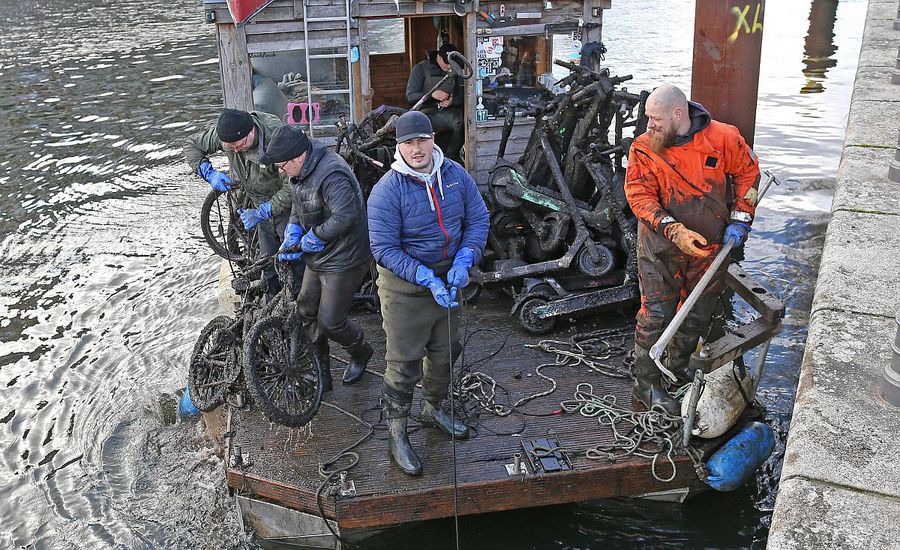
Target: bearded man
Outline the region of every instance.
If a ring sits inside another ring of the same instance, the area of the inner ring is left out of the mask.
[[[633,395],[648,408],[659,407],[671,414],[678,415],[681,407],[661,386],[660,372],[648,353],[675,315],[679,302],[691,292],[709,267],[724,242],[730,241],[736,246],[743,244],[751,228],[756,205],[759,176],[758,158],[734,126],[714,121],[701,104],[687,101],[685,94],[674,85],[664,84],[651,93],[646,102],[647,132],[636,138],[630,150],[625,187],[627,200],[639,221],[638,265],[641,287],[641,306],[636,319]],[[728,265],[723,265],[704,292],[669,345],[667,352],[668,367],[684,382],[693,378],[689,360],[699,341],[708,329],[717,298],[723,289],[723,274]]]

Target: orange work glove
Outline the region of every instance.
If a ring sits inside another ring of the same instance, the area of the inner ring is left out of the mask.
[[[705,257],[710,255],[711,251],[698,247],[697,244],[701,246],[707,246],[707,241],[702,235],[685,227],[682,223],[675,223],[668,225],[665,229],[666,237],[670,239],[681,251],[690,256],[697,257]]]

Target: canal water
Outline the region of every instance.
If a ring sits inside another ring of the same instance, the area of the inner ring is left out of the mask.
[[[215,296],[218,261],[201,240],[196,214],[207,189],[181,161],[182,138],[214,121],[221,101],[213,27],[204,24],[199,0],[174,0],[160,4],[133,0],[48,0],[0,3],[0,243],[0,503],[0,548],[257,548],[256,543],[240,532],[218,458],[197,424],[175,420],[174,393],[185,384],[186,361],[199,329],[218,311]],[[792,0],[767,3],[756,146],[762,163],[787,181],[763,202],[748,246],[745,267],[778,294],[788,306],[784,333],[774,341],[760,395],[779,437],[777,451],[753,482],[733,493],[703,495],[682,505],[623,500],[537,509],[460,520],[463,548],[548,549],[645,548],[649,547],[760,548],[765,544],[806,334],[806,328],[867,5],[864,0]],[[609,49],[606,61],[614,74],[635,74],[628,87],[634,92],[665,80],[689,88],[694,7],[691,1],[622,0],[604,15],[604,41]],[[366,543],[367,548],[454,548],[452,522],[439,521],[391,532]]]

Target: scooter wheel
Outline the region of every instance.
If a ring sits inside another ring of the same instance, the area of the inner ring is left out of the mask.
[[[548,303],[548,300],[542,296],[535,296],[525,299],[518,310],[518,320],[520,325],[528,332],[534,334],[544,334],[551,331],[555,327],[557,319],[553,317],[541,318],[535,313],[535,309]]]

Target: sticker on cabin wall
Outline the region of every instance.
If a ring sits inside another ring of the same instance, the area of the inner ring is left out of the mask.
[[[485,108],[483,104],[483,99],[480,95],[478,98],[478,102],[476,106],[476,122],[486,122],[488,118],[488,112]]]
[[[504,37],[476,37],[476,61],[479,71],[479,77],[495,76],[502,63],[501,59],[503,51]]]

